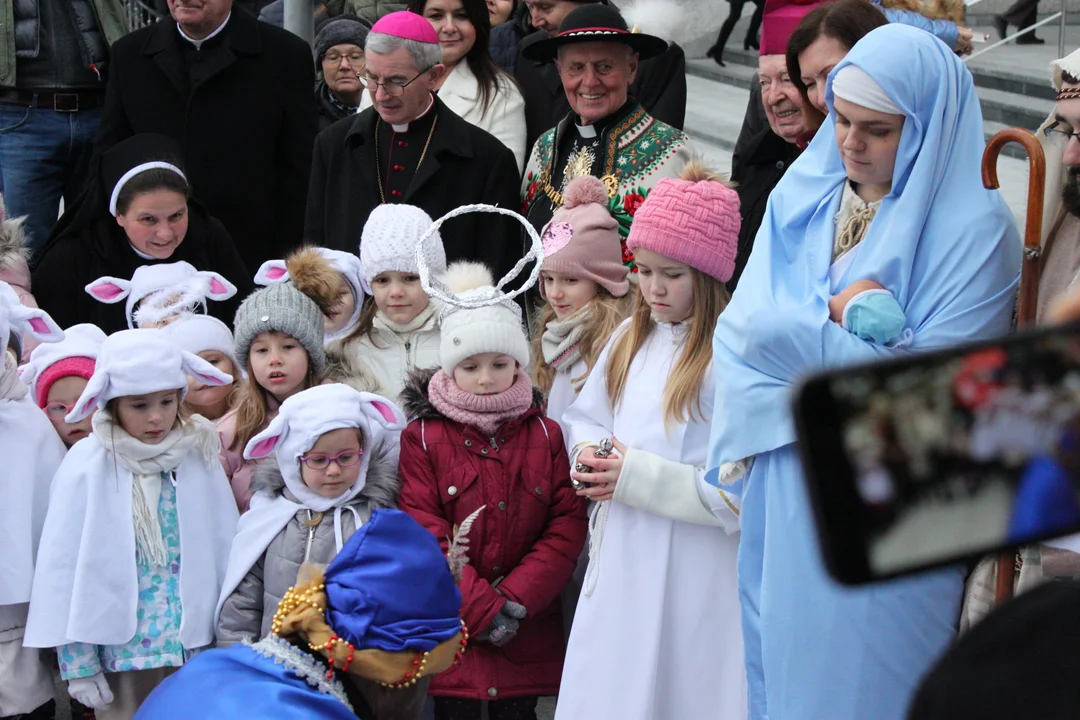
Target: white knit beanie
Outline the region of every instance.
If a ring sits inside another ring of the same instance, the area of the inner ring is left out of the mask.
[[[400,204],[383,204],[376,207],[370,214],[363,228],[360,249],[360,258],[365,289],[370,294],[371,282],[380,274],[386,272],[419,273],[417,250],[419,239],[433,227],[433,221],[426,212],[415,206]],[[431,242],[423,245],[424,263],[433,275],[440,276],[446,272],[447,262],[442,240],[436,228]]]
[[[510,355],[525,369],[530,363],[528,342],[523,325],[521,309],[512,299],[534,286],[538,279],[544,258],[544,248],[539,234],[527,219],[512,210],[484,204],[474,204],[458,207],[437,220],[419,238],[414,249],[416,264],[424,291],[432,298],[443,303],[441,318],[440,365],[448,375],[465,358],[482,353],[495,352]],[[522,224],[531,242],[530,249],[496,285],[489,269],[481,263],[459,262],[453,264],[441,278],[433,277],[434,268],[427,260],[431,241],[438,238],[438,230],[445,221],[472,211],[512,216]],[[517,278],[531,262],[532,268],[524,282],[514,290],[504,292],[503,287]]]
[[[472,308],[445,304],[441,317],[440,363],[446,374],[452,374],[455,367],[468,357],[483,353],[501,353],[515,358],[522,368],[528,367],[530,362],[529,346],[522,320],[521,308],[512,300],[501,300],[493,304]],[[499,296],[490,272],[483,264],[459,261],[451,265],[441,281],[454,295],[456,300],[463,302],[493,300]]]

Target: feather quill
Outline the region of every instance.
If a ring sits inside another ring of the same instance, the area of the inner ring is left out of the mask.
[[[460,582],[464,566],[470,561],[467,554],[469,542],[468,534],[474,522],[487,505],[483,505],[471,514],[458,526],[453,527],[453,539],[451,540],[447,556],[449,566],[456,583]]]

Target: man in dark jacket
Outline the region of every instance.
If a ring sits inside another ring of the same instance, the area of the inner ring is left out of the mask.
[[[26,216],[27,245],[35,253],[41,251],[58,216],[61,196],[68,207],[75,201],[86,184],[105,97],[105,75],[109,61],[109,45],[127,33],[122,0],[0,0],[0,185],[11,217]]]
[[[213,215],[226,226],[247,266],[256,268],[266,259],[279,258],[301,242],[307,185],[317,123],[311,50],[305,42],[285,31],[259,21],[247,12],[232,6],[233,0],[167,0],[175,22],[165,20],[127,36],[113,45],[113,62],[98,147],[102,151],[131,135],[150,132],[167,135],[181,144],[191,186]]]
[[[352,118],[337,122],[318,136],[313,159],[304,239],[318,246],[357,253],[368,214],[380,203],[405,203],[418,206],[435,219],[464,204],[483,203],[516,210],[519,175],[514,154],[493,136],[460,118],[432,93],[445,70],[437,35],[429,22],[419,15],[404,11],[388,14],[373,27],[366,40],[364,81],[374,105]],[[470,259],[485,262],[499,278],[523,255],[521,227],[512,219],[491,213],[470,213],[447,221],[440,230],[448,261]]]
[[[630,96],[639,102],[652,117],[681,131],[684,125],[686,101],[686,71],[685,56],[681,47],[672,43],[665,53],[640,62],[636,77],[630,86]],[[515,76],[525,100],[526,126],[526,147],[531,149],[536,141],[543,133],[557,125],[570,111],[570,105],[566,97],[558,71],[553,64],[531,61],[521,57],[517,61]],[[521,48],[549,37],[555,37],[564,18],[575,8],[595,2],[607,5],[607,0],[587,0],[581,3],[570,0],[531,0],[525,5],[531,9],[531,23],[537,30],[519,43]]]

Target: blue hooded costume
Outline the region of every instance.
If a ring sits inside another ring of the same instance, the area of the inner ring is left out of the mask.
[[[795,384],[810,373],[895,355],[902,351],[862,340],[829,319],[828,301],[836,289],[864,279],[880,282],[899,301],[911,332],[903,352],[928,350],[1008,333],[1021,262],[1021,244],[1014,220],[997,192],[982,188],[980,168],[984,142],[980,105],[968,69],[944,43],[923,31],[900,25],[886,25],[865,36],[830,75],[826,101],[833,106],[832,80],[840,68],[853,63],[873,78],[906,116],[896,157],[892,186],[845,271],[830,282],[836,216],[847,177],[835,138],[835,115],[832,111],[810,145],[774,190],[738,291],[719,319],[714,336],[716,390],[708,476],[715,485],[720,463],[755,457],[750,473],[741,482],[742,500],[739,582],[751,715],[754,720],[900,720],[922,674],[955,636],[965,570],[954,568],[861,588],[845,588],[828,578],[819,552],[790,410]]]
[[[358,650],[377,649],[392,652],[425,652],[455,637],[461,632],[460,610],[461,598],[437,539],[404,512],[384,509],[374,511],[369,521],[351,536],[324,574],[329,627]],[[228,649],[203,652],[155,689],[136,715],[136,720],[189,720],[197,717],[218,720],[248,720],[261,717],[270,720],[354,720],[371,716],[351,704],[344,684],[335,673],[327,677],[327,664],[285,639],[271,635],[252,645],[237,644]]]

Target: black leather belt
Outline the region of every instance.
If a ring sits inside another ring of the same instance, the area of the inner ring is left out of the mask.
[[[77,112],[81,110],[88,110],[104,106],[104,90],[75,90],[68,92],[33,91],[27,90],[5,89],[0,91],[0,103],[50,109],[59,112]]]

